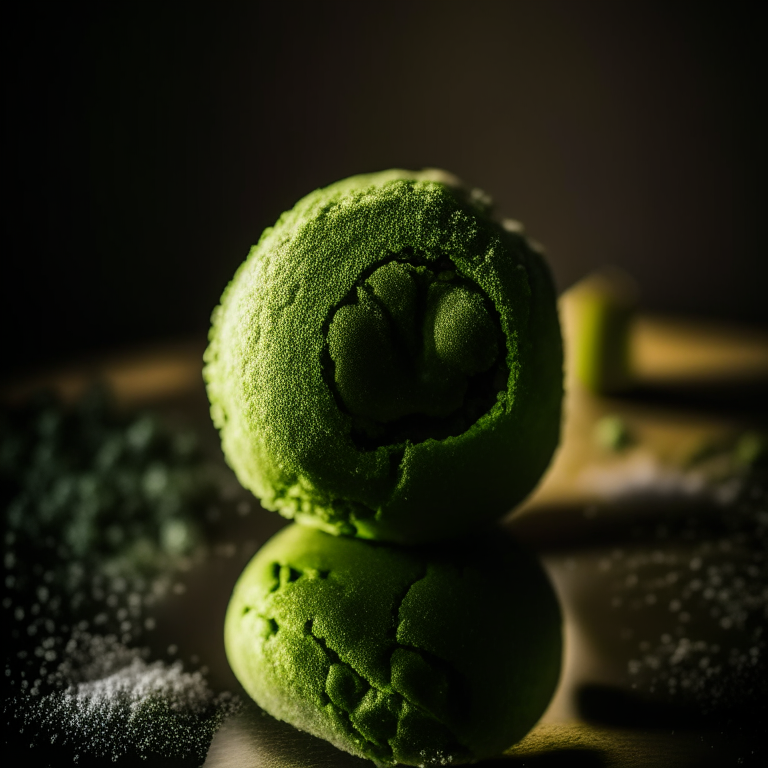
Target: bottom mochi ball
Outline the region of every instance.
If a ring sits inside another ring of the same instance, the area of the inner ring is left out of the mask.
[[[376,764],[443,765],[464,763],[499,754],[523,737],[546,709],[558,681],[562,647],[561,616],[555,594],[537,559],[502,533],[452,544],[408,549],[362,540],[337,537],[295,523],[278,533],[253,558],[236,584],[226,617],[225,644],[231,666],[244,688],[264,710],[353,754],[373,760]]]

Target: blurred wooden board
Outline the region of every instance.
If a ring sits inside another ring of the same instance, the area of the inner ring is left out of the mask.
[[[640,314],[636,320],[632,340],[634,365],[639,380],[652,384],[666,383],[677,388],[711,382],[758,384],[765,386],[768,382],[768,332],[715,323]],[[199,387],[202,377],[202,358],[206,343],[202,340],[192,339],[121,352],[100,358],[75,362],[62,368],[38,373],[0,384],[0,399],[5,402],[18,402],[41,388],[51,388],[67,401],[75,399],[96,381],[102,381],[109,385],[120,402],[133,405],[153,402],[186,393]],[[568,327],[563,329],[567,341]]]

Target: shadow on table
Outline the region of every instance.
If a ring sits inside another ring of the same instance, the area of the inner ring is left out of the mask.
[[[517,755],[508,755],[497,758],[482,761],[474,764],[483,768],[594,768],[602,768],[607,765],[601,752],[587,748],[564,748],[560,747],[547,751]]]
[[[768,389],[768,376],[755,376],[740,380],[733,379],[692,381],[688,380],[659,383],[653,382],[643,382],[622,395],[618,399],[628,403],[646,405],[669,410],[675,413],[694,413],[716,415],[764,423],[768,417],[768,401],[765,396]]]
[[[204,768],[315,768],[372,768],[372,762],[339,751],[329,743],[296,729],[289,724],[276,720],[252,704],[248,704],[236,715],[225,722],[214,737]],[[483,768],[565,768],[602,768],[606,765],[599,751],[582,746],[569,747],[559,743],[549,747],[544,743],[519,754],[511,754],[474,763]]]
[[[745,695],[744,699],[705,713],[693,706],[676,705],[656,698],[650,699],[616,687],[592,684],[579,687],[576,692],[576,700],[579,716],[589,723],[612,727],[625,728],[675,730],[692,729],[715,731],[724,735],[730,734],[743,741],[757,741],[762,738],[768,716],[768,708],[765,701]]]

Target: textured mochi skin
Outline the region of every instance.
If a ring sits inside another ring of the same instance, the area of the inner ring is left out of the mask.
[[[532,555],[501,534],[465,539],[461,544],[405,548],[352,538],[333,536],[307,526],[291,525],[272,538],[254,557],[238,581],[226,616],[225,643],[230,665],[246,690],[266,711],[353,754],[373,760],[379,765],[453,765],[497,755],[520,739],[542,715],[558,682],[561,654],[561,619],[556,598],[540,565]]]
[[[553,286],[545,264],[521,234],[507,230],[491,217],[484,197],[467,193],[447,173],[395,170],[350,178],[308,195],[264,233],[227,288],[214,314],[204,373],[215,423],[221,433],[223,452],[241,482],[269,509],[332,533],[404,543],[454,536],[502,516],[531,491],[549,462],[559,436],[562,393],[562,350]]]

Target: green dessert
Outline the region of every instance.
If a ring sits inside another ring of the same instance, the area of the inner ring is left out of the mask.
[[[552,589],[537,559],[501,534],[456,544],[406,549],[353,538],[331,536],[316,529],[293,524],[276,535],[257,553],[238,581],[226,616],[225,643],[230,664],[248,693],[268,712],[353,754],[368,758],[380,765],[442,765],[469,762],[501,753],[524,735],[545,710],[558,680],[561,650],[561,617]]]
[[[214,316],[204,371],[214,420],[221,433],[224,454],[243,485],[260,498],[264,507],[329,532],[397,542],[412,542],[453,536],[503,515],[530,492],[547,466],[558,440],[562,393],[562,351],[553,287],[545,264],[520,233],[508,231],[490,216],[485,197],[467,193],[446,173],[395,170],[350,178],[308,195],[263,235],[226,290]]]

